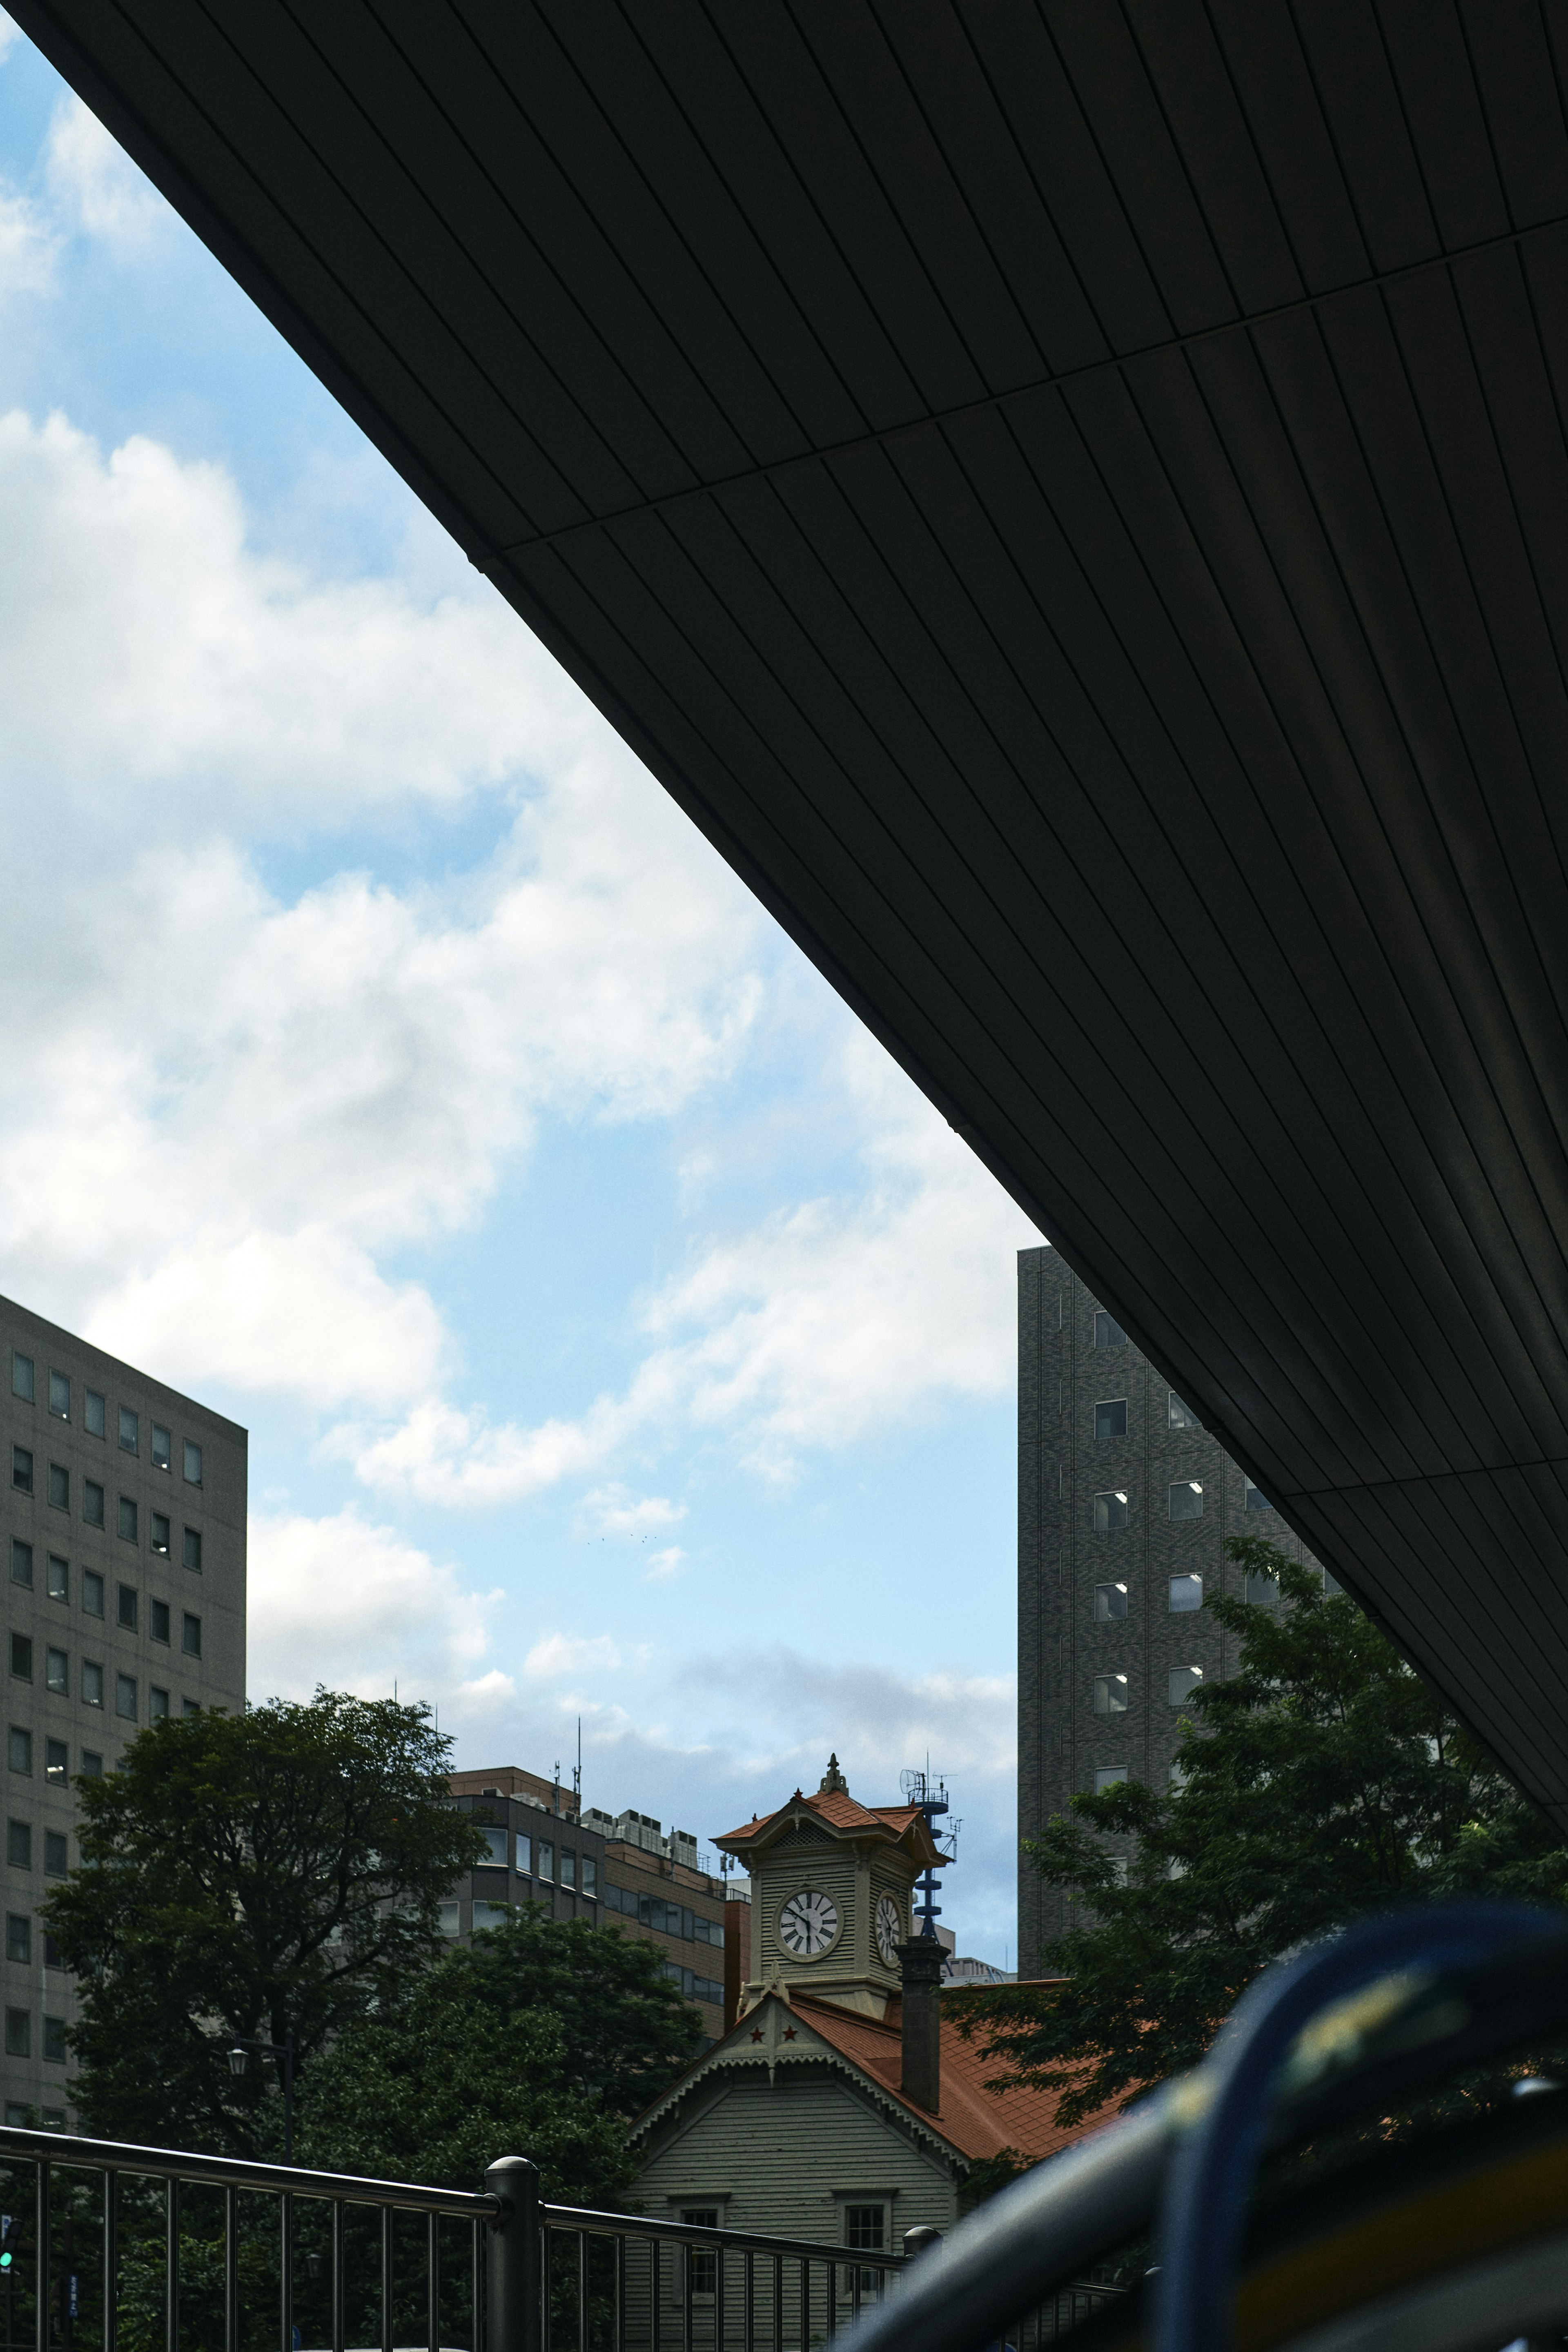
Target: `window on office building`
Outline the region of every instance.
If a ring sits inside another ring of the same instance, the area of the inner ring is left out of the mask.
[[[51,1507],[66,1510],[69,1510],[69,1475],[68,1468],[64,1465],[50,1464],[48,1469],[48,1502]]]
[[[1172,1390],[1168,1394],[1167,1403],[1168,1427],[1175,1429],[1194,1429],[1202,1426],[1198,1415]]]
[[[83,1522],[101,1529],[105,1527],[105,1492],[101,1484],[89,1480],[83,1480]]]
[[[8,1764],[11,1771],[31,1776],[33,1769],[33,1742],[30,1731],[17,1727],[11,1727],[8,1738]]]
[[[1248,1475],[1245,1480],[1245,1507],[1249,1510],[1269,1510],[1273,1507],[1268,1497]]]
[[[81,1604],[85,1614],[101,1619],[104,1615],[104,1580],[100,1573],[84,1569],[81,1575]]]
[[[1171,1613],[1183,1613],[1201,1610],[1204,1604],[1204,1580],[1201,1573],[1187,1572],[1170,1577],[1168,1580],[1168,1609]]]
[[[563,1887],[575,1890],[577,1875],[577,1856],[574,1851],[563,1848],[561,1852],[559,1883]]]
[[[1094,1768],[1094,1788],[1097,1794],[1115,1785],[1126,1782],[1129,1779],[1129,1767],[1124,1762]]]
[[[1113,1622],[1125,1619],[1128,1613],[1128,1586],[1124,1581],[1100,1582],[1095,1586],[1094,1614],[1096,1622]]]
[[[83,1749],[81,1753],[81,1770],[84,1777],[94,1778],[103,1777],[103,1759],[100,1753]]]
[[[1129,1676],[1122,1673],[1113,1673],[1095,1677],[1093,1685],[1093,1710],[1099,1715],[1111,1715],[1126,1712],[1129,1705]]]
[[[183,1615],[182,1627],[182,1647],[184,1654],[199,1659],[202,1654],[202,1622],[199,1616],[187,1612]]]
[[[1244,1596],[1247,1601],[1255,1605],[1272,1607],[1279,1604],[1280,1598],[1280,1589],[1277,1578],[1268,1574],[1248,1571],[1244,1578]]]
[[[64,1787],[68,1776],[68,1749],[65,1742],[51,1738],[46,1744],[46,1779],[52,1786]]]
[[[51,1646],[46,1650],[46,1686],[53,1694],[68,1696],[68,1658],[65,1650]]]
[[[166,1643],[170,1642],[171,1634],[169,1604],[157,1599],[150,1599],[150,1634],[153,1641]]]
[[[187,1440],[183,1444],[183,1472],[184,1482],[199,1486],[203,1484],[203,1453],[200,1445]]]
[[[1204,1506],[1204,1489],[1201,1482],[1194,1478],[1173,1482],[1168,1488],[1168,1517],[1173,1521],[1196,1519],[1202,1517]]]
[[[443,1937],[456,1938],[460,1933],[459,1908],[457,1899],[447,1899],[440,1902],[437,1906],[438,1919],[438,1932]]]
[[[202,1549],[202,1537],[199,1530],[187,1527],[184,1529],[183,1565],[186,1570],[200,1572],[203,1567]]]
[[[150,1548],[153,1553],[167,1557],[170,1553],[170,1522],[167,1516],[154,1512],[151,1516]]]
[[[68,1562],[61,1556],[48,1555],[47,1570],[48,1597],[68,1605],[69,1594],[69,1574]]]
[[[1168,1704],[1173,1706],[1180,1706],[1204,1681],[1204,1669],[1196,1664],[1173,1668],[1168,1672],[1167,1682]]]
[[[140,1449],[139,1415],[129,1408],[122,1406],[119,1408],[118,1425],[120,1448],[132,1454],[138,1454]]]
[[[480,1826],[487,1850],[484,1859],[486,1864],[505,1869],[508,1858],[508,1833],[503,1828]]]
[[[1095,1530],[1100,1532],[1113,1531],[1127,1527],[1129,1516],[1129,1493],[1125,1490],[1108,1490],[1093,1496],[1093,1524]]]
[[[27,1915],[6,1915],[5,1959],[13,1962],[28,1963],[31,1958],[31,1920]]]
[[[596,1858],[584,1854],[582,1859],[582,1893],[586,1897],[597,1900]]]
[[[128,1720],[136,1720],[138,1716],[138,1700],[137,1683],[134,1677],[121,1674],[115,1676],[116,1715]]]
[[[1326,1597],[1331,1597],[1343,1594],[1345,1588],[1330,1571],[1324,1570],[1321,1571],[1323,1590]]]
[[[14,1445],[12,1451],[12,1484],[15,1490],[29,1496],[34,1492],[34,1468],[32,1453],[27,1449]]]
[[[84,1391],[83,1424],[87,1433],[102,1438],[106,1433],[106,1400],[100,1393],[89,1390]]]
[[[202,1711],[200,1702],[186,1696],[182,1699],[182,1714],[185,1718],[199,1715]]]
[[[28,2058],[31,2053],[30,2012],[23,2009],[6,2008],[5,2017],[5,2046],[7,2056]]]
[[[516,1833],[514,1846],[514,1867],[520,1874],[531,1875],[532,1862],[531,1852],[531,1839],[525,1833]]]
[[[1103,1309],[1096,1312],[1094,1319],[1094,1344],[1097,1349],[1121,1347],[1127,1344],[1127,1334],[1112,1315]]]
[[[11,1549],[11,1581],[31,1590],[34,1579],[33,1549],[32,1545],[13,1538]]]
[[[170,1695],[167,1690],[150,1685],[148,1693],[148,1719],[150,1723],[168,1719],[170,1713]]]
[[[104,1669],[100,1664],[84,1661],[81,1667],[81,1697],[84,1705],[100,1708],[104,1706]]]
[[[54,1416],[68,1422],[70,1418],[70,1381],[68,1377],[51,1370],[48,1378],[49,1412]]]
[[[137,1630],[139,1619],[139,1596],[136,1589],[121,1582],[118,1588],[117,1622],[123,1629],[133,1631]]]
[[[29,1402],[35,1402],[35,1370],[33,1360],[15,1351],[13,1357],[12,1387],[14,1394]]]
[[[46,1874],[63,1877],[68,1874],[68,1837],[64,1832],[47,1829],[44,1833],[45,1866]]]
[[[10,1670],[14,1678],[30,1682],[33,1677],[33,1643],[30,1637],[13,1632],[9,1636],[10,1654]]]
[[[68,2061],[68,2049],[66,2038],[66,2020],[46,2014],[42,2020],[42,2053],[45,2063],[65,2064]]]
[[[1094,1406],[1094,1435],[1097,1440],[1123,1437],[1127,1433],[1127,1401],[1123,1399],[1098,1402]]]
[[[541,1841],[537,1849],[538,1861],[537,1874],[542,1880],[552,1881],[554,1876],[554,1851],[552,1843]]]
[[[121,1496],[118,1503],[117,1529],[121,1538],[135,1544],[138,1540],[138,1506],[133,1498]]]
[[[483,1929],[506,1927],[512,1916],[512,1906],[503,1902],[477,1898],[473,1905],[473,1930],[478,1932]]]
[[[152,1434],[152,1461],[154,1467],[168,1472],[171,1468],[172,1440],[170,1431],[154,1423]]]
[[[29,1822],[12,1819],[7,1822],[7,1862],[11,1867],[30,1869],[32,1857],[32,1832]]]

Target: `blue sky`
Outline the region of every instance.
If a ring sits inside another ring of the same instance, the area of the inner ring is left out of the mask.
[[[835,1747],[858,1795],[886,1802],[910,1762],[947,1773],[964,1827],[945,1910],[963,1948],[1000,1961],[1013,1932],[1014,1252],[1037,1238],[1017,1213],[23,38],[1,35],[0,116],[0,819],[8,872],[0,1286],[245,1423],[251,1432],[251,1696],[307,1693],[315,1684],[427,1696],[463,1763],[571,1764],[581,1716],[586,1800],[649,1812],[706,1839],[816,1780]]]

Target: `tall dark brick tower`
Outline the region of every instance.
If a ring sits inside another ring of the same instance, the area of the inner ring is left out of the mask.
[[[1019,1253],[1019,1835],[1026,1838],[1078,1791],[1125,1776],[1165,1784],[1175,1753],[1182,1706],[1193,1687],[1235,1670],[1235,1645],[1201,1606],[1209,1591],[1242,1591],[1241,1575],[1222,1556],[1226,1535],[1256,1532],[1308,1563],[1312,1557],[1052,1247]],[[1039,1942],[1066,1925],[1065,1904],[1019,1859],[1019,1974],[1034,1973]],[[1247,1596],[1271,1601],[1272,1585]]]

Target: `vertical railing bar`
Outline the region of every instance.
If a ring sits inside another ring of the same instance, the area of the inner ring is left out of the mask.
[[[440,2352],[439,2285],[439,2216],[432,2210],[427,2216],[427,2352]]]
[[[279,2255],[280,2259],[279,2326],[280,2352],[292,2352],[293,2325],[293,2201],[290,2193],[283,2192],[279,2199]]]
[[[588,2232],[579,2229],[577,2234],[578,2263],[578,2328],[577,2332],[578,2352],[588,2352]]]
[[[102,2352],[116,2352],[117,2326],[117,2253],[119,2189],[119,2173],[110,2169],[104,2174],[103,2200],[102,2275]]]
[[[773,2271],[773,2352],[784,2352],[783,2261],[783,2257],[775,2254],[772,2257]]]
[[[471,2313],[470,2329],[472,2352],[484,2352],[484,2326],[483,2282],[485,2252],[483,2226],[477,2218],[470,2225],[470,2293]]]
[[[394,2209],[389,2205],[382,2207],[381,2228],[381,2352],[394,2352],[393,2298],[393,2234]]]
[[[724,2321],[727,2249],[720,2247],[715,2258],[715,2301],[713,2339],[714,2352],[724,2352]]]
[[[652,2352],[662,2352],[662,2242],[656,2235],[651,2242],[652,2315]]]
[[[38,2161],[37,2169],[35,2229],[36,2246],[35,2256],[35,2340],[37,2352],[49,2352],[47,2300],[48,2292],[50,2191],[50,2168],[47,2159]]]
[[[238,2189],[230,2184],[224,2191],[224,2332],[225,2352],[238,2352],[239,2341],[238,2267]]]
[[[623,2234],[615,2241],[616,2252],[616,2321],[615,2352],[626,2352],[626,2240]]]
[[[340,2198],[331,2200],[331,2276],[332,2280],[331,2336],[332,2352],[345,2352],[346,2328],[346,2269],[343,2202]]]
[[[681,2299],[681,2352],[693,2352],[693,2308],[695,2262],[693,2248],[683,2242],[678,2249]]]
[[[165,2352],[179,2352],[180,2199],[180,2182],[172,2177],[166,2183],[165,2207],[166,2239],[165,2307]]]
[[[801,2258],[801,2330],[799,2352],[810,2352],[810,2322],[811,2265],[809,2258]]]
[[[748,2248],[743,2258],[743,2281],[742,2285],[743,2305],[742,2317],[743,2352],[755,2352],[754,2335],[754,2253]]]

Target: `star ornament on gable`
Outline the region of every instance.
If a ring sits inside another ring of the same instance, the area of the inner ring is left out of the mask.
[[[752,2042],[761,2042],[763,2039],[763,2033],[761,2028],[752,2030],[751,2037]]]
[[[787,2042],[796,2038],[796,2029],[790,2027],[784,2030],[783,2039]]]

